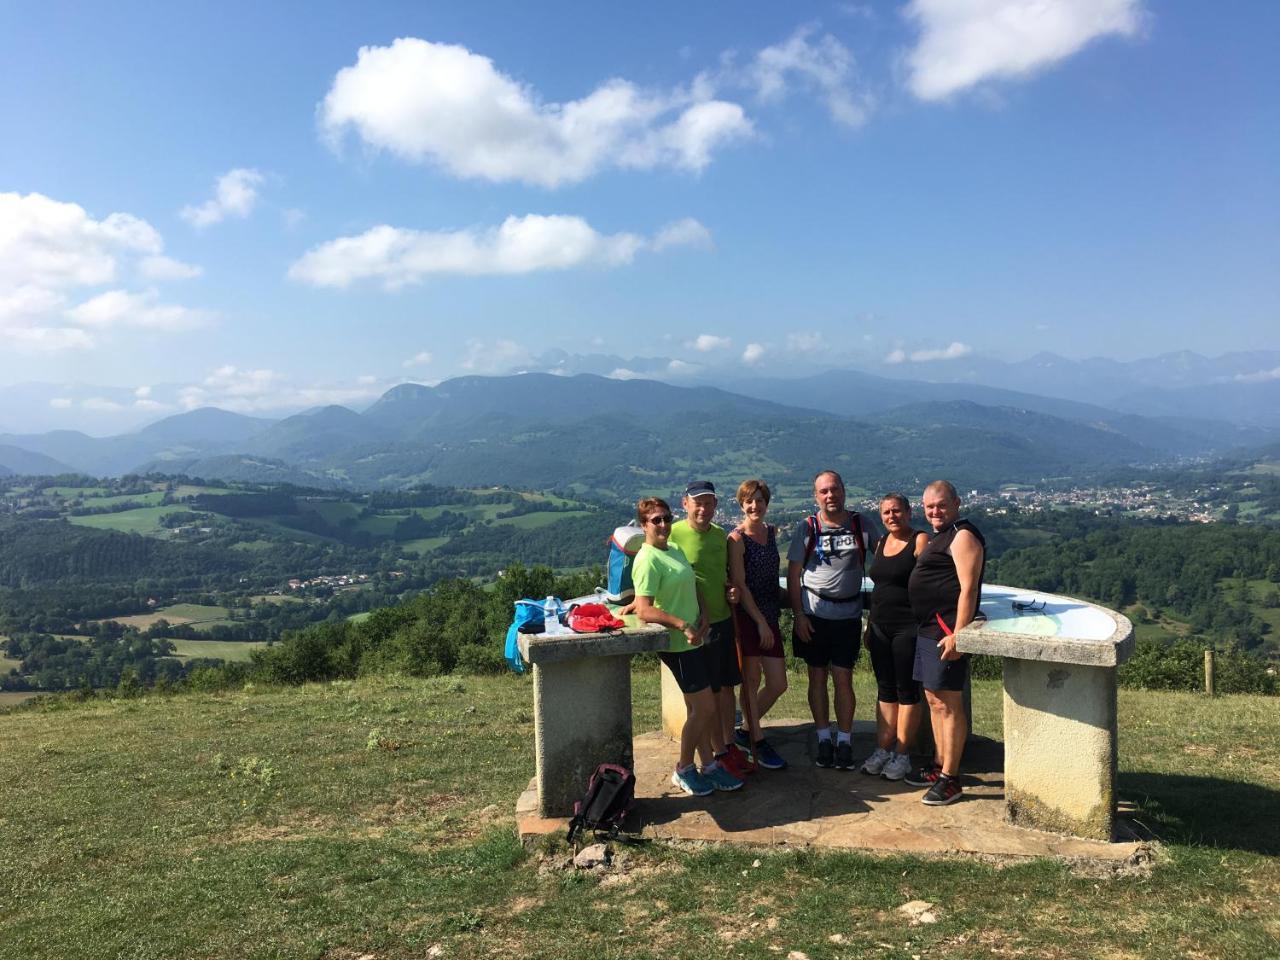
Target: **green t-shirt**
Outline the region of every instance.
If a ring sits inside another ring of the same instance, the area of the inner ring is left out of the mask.
[[[671,614],[696,627],[700,613],[694,572],[680,548],[670,543],[665,551],[645,543],[638,552],[632,566],[632,578],[637,596],[651,597],[656,608]],[[683,632],[669,627],[669,649],[677,653],[693,649]]]
[[[690,525],[686,519],[673,524],[670,535],[669,543],[678,546],[684,553],[696,573],[698,585],[702,592],[709,623],[716,623],[729,618],[732,612],[725,593],[728,576],[728,554],[726,533],[719,525],[711,524],[706,532],[699,532]]]

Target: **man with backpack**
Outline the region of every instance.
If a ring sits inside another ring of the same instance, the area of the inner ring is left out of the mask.
[[[851,674],[861,648],[862,586],[865,562],[871,540],[871,522],[863,514],[846,510],[846,495],[842,477],[834,470],[824,470],[814,477],[814,497],[819,510],[796,525],[788,552],[787,590],[794,615],[793,643],[796,656],[808,664],[808,700],[818,736],[816,765],[851,770],[855,765],[851,738],[855,701]],[[830,720],[829,676],[833,684],[837,727],[833,741]]]

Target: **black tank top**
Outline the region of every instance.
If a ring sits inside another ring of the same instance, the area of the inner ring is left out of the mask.
[[[878,542],[867,573],[875,584],[871,596],[870,621],[887,632],[895,632],[896,628],[913,625],[917,622],[909,600],[908,582],[916,563],[914,548],[916,533],[913,529],[908,543],[898,554],[886,557],[883,550],[888,537],[882,538]]]
[[[951,552],[951,546],[957,533],[963,529],[973,534],[984,547],[983,566],[979,574],[979,594],[985,567],[985,538],[968,520],[960,519],[935,535],[917,559],[909,580],[909,594],[911,607],[921,635],[939,640],[944,633],[936,619],[939,615],[950,629],[954,627],[960,590],[960,584]]]

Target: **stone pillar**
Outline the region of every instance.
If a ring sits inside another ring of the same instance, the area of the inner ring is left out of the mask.
[[[582,797],[590,774],[599,763],[616,763],[633,767],[630,655],[617,655],[537,664],[533,667],[535,714],[536,777],[539,815],[546,817],[572,816],[574,803]]]
[[[1005,791],[1008,818],[1014,823],[1108,841],[1112,839],[1117,761],[1117,694],[1115,668],[1108,667],[1004,658]]]

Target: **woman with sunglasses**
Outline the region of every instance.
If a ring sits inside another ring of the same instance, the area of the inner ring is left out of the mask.
[[[645,532],[645,541],[633,561],[632,576],[635,592],[634,614],[643,622],[660,624],[668,628],[669,648],[658,655],[683,692],[687,713],[680,740],[679,760],[672,775],[672,784],[689,795],[704,796],[716,790],[737,790],[744,783],[715,761],[712,739],[718,716],[716,699],[710,688],[711,674],[703,642],[708,628],[703,600],[698,590],[694,571],[681,549],[669,541],[673,513],[666,502],[654,496],[638,501],[636,515]],[[700,772],[694,761],[695,750],[703,762]]]

